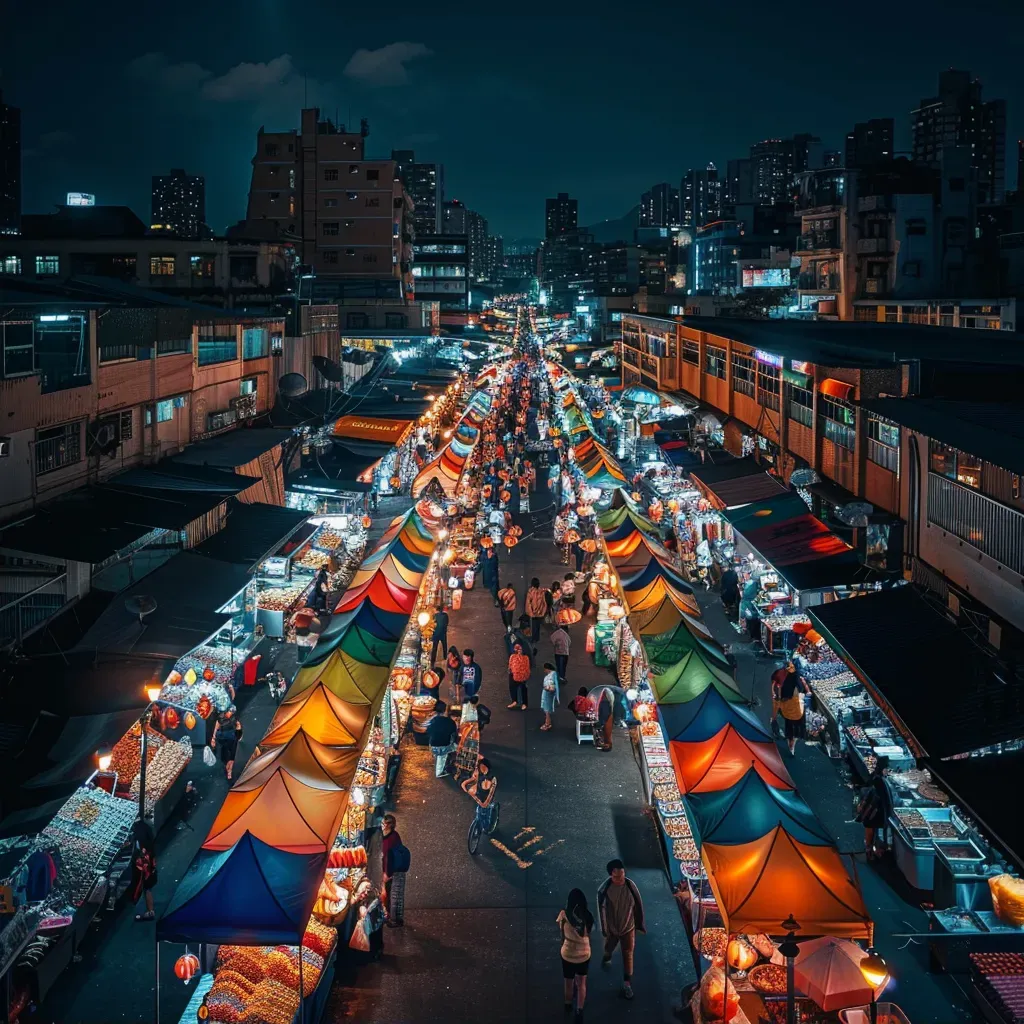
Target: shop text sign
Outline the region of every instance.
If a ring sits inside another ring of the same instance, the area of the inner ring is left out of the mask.
[[[782,369],[784,361],[783,357],[760,349],[755,349],[754,355],[756,360]]]

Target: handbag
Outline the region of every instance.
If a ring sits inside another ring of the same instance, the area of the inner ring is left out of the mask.
[[[370,943],[363,916],[356,923],[349,941],[349,948],[368,953],[370,950]]]
[[[213,767],[216,763],[216,756],[212,748],[208,745],[205,745],[203,751],[203,755],[202,755],[204,764],[208,767]]]

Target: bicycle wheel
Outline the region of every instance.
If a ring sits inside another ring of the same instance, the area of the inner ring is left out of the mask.
[[[490,826],[488,829],[488,834],[493,834],[496,830],[498,825],[500,808],[500,804],[495,801],[493,807]]]
[[[477,855],[483,830],[481,825],[479,819],[475,816],[469,830],[468,839],[468,848],[470,855]]]

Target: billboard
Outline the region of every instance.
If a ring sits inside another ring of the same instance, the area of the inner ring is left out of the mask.
[[[95,195],[81,192],[68,192],[66,195],[66,206],[95,206]]]
[[[773,267],[769,268],[743,268],[742,273],[742,286],[746,288],[769,287],[788,287],[791,283],[791,272],[789,267]]]

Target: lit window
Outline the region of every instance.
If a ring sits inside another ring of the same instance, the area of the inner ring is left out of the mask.
[[[257,378],[253,377],[240,379],[240,395],[256,394],[257,390]]]
[[[173,277],[175,274],[175,257],[171,255],[162,256],[150,255],[150,275],[158,277],[167,276]]]
[[[35,256],[35,270],[37,275],[44,276],[55,276],[59,274],[59,256],[54,255],[50,256]]]
[[[22,274],[22,268],[21,257],[16,255],[10,255],[0,258],[0,273],[18,275]]]

